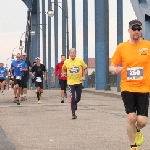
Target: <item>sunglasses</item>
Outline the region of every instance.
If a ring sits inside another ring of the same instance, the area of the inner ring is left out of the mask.
[[[137,27],[133,26],[131,29],[134,31],[138,30],[139,31],[143,29],[141,27]]]

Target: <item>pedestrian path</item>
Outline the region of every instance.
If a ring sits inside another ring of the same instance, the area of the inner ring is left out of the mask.
[[[60,92],[59,90],[52,90],[45,90],[41,102],[41,104],[37,104],[37,100],[36,95],[34,91],[28,91],[28,100],[23,102],[18,106],[14,103],[12,103],[13,91],[9,90],[5,91],[5,95],[0,95],[0,127],[4,132],[3,134],[7,137],[3,137],[3,139],[8,138],[7,142],[12,144],[15,150],[110,150],[130,150],[129,145],[127,137],[125,128],[126,116],[121,98],[113,96],[113,97],[105,93],[105,95],[100,93],[104,91],[97,91],[90,89],[84,89],[82,94],[82,98],[78,106],[78,109],[76,113],[78,117],[76,120],[72,120],[69,99],[65,99],[65,104],[60,103],[61,100],[59,96]],[[147,127],[143,131],[145,138],[145,142],[139,150],[150,150],[150,146],[149,142],[150,136],[149,132],[150,130],[150,124],[149,121]],[[6,147],[4,150],[13,150]]]

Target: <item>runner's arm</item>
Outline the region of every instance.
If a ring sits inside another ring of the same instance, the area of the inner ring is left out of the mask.
[[[22,70],[24,71],[28,71],[28,68],[26,63],[24,61],[24,65]]]
[[[118,74],[122,71],[122,67],[114,65],[112,62],[109,67],[109,72],[111,72],[113,74]]]
[[[35,67],[34,65],[30,71],[30,75],[33,76],[34,76],[35,68]]]
[[[62,71],[62,77],[63,77],[67,76],[67,72],[66,61],[65,61],[62,67],[61,73]]]
[[[14,69],[13,63],[11,63],[10,72],[10,76],[14,75],[12,74],[12,70]]]
[[[59,76],[58,72],[59,68],[59,63],[58,63],[55,68],[55,75],[58,76]]]

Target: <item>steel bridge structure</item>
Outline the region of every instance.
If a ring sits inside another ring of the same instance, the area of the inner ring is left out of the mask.
[[[59,4],[58,0],[22,0],[28,8],[27,13],[27,19],[25,41],[25,50],[29,56],[28,58],[31,62],[34,61],[35,57],[40,56],[40,30],[42,30],[42,43],[43,47],[42,51],[43,55],[43,64],[47,66],[48,72],[48,89],[52,88],[51,87],[51,73],[52,75],[51,66],[51,57],[52,59],[51,50],[52,52],[51,45],[51,17],[48,17],[48,22],[46,22],[45,7],[45,3],[48,2],[48,9],[50,12],[52,3],[54,4],[54,37],[55,65],[58,61],[58,12]],[[108,67],[109,65],[109,8],[109,0],[93,0],[93,3],[95,3],[95,63],[95,90],[110,90],[109,73]],[[149,33],[150,25],[150,0],[130,0],[132,6],[138,19],[143,23],[143,37],[148,40],[150,40],[150,31]],[[62,6],[61,8],[64,13],[62,13],[62,54],[64,54],[68,57],[69,44],[68,39],[69,41],[69,31],[67,30],[68,6],[68,0],[61,0]],[[83,0],[83,57],[84,61],[88,64],[88,11],[89,7],[88,4],[88,0]],[[117,0],[117,44],[123,41],[123,0]],[[72,40],[72,44],[70,47],[76,48],[76,15],[75,0],[70,0],[72,3],[71,7],[72,13],[72,36],[70,39]],[[84,83],[84,87],[88,87],[88,76]],[[46,55],[46,41],[48,41],[48,55]],[[31,30],[34,30],[36,34],[33,36],[31,36]],[[58,88],[58,82],[55,78],[55,87]],[[40,22],[40,13],[42,13],[42,19],[41,17],[42,22]],[[118,84],[120,80],[120,76],[117,76]],[[48,32],[46,32],[46,24],[48,27]],[[119,83],[116,90],[119,91]],[[42,10],[39,9],[42,8]],[[48,59],[48,65],[47,62]]]

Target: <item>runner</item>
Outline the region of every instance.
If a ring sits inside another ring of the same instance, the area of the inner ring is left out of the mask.
[[[27,85],[29,78],[29,71],[31,68],[31,64],[29,60],[27,60],[27,54],[24,52],[22,55],[22,60],[25,61],[26,65],[27,63],[27,67],[28,69],[24,71],[24,73],[22,77],[22,81],[23,81],[22,85],[21,94],[21,101],[26,100],[27,100]]]
[[[62,67],[64,63],[65,59],[66,61],[66,56],[65,55],[61,55],[61,62],[58,63],[55,68],[55,75],[58,76],[60,88],[61,88],[60,97],[61,95],[61,103],[64,103],[64,97],[68,98],[67,97],[66,89],[67,85],[67,77],[66,76],[62,76]]]
[[[42,92],[43,94],[43,71],[44,73],[44,78],[46,81],[46,69],[44,65],[40,63],[40,59],[39,57],[35,58],[36,64],[36,65],[32,67],[30,74],[35,77],[35,84],[37,92],[38,104],[41,104],[40,96]]]
[[[61,72],[63,73],[62,76],[66,76],[66,70],[67,72],[67,82],[69,89],[69,90],[71,94],[71,105],[72,115],[72,119],[76,119],[77,117],[75,113],[75,110],[77,110],[77,104],[81,99],[82,88],[82,84],[81,84],[85,79],[85,77],[87,73],[87,66],[83,60],[79,58],[76,58],[76,52],[75,48],[71,48],[69,52],[70,59],[65,60],[64,64],[62,68],[63,71]]]
[[[17,53],[16,57],[16,61],[15,59],[11,64],[10,73],[11,77],[13,75],[12,72],[13,68],[14,70],[14,100],[13,102],[18,104],[16,105],[20,105],[20,101],[19,100],[21,92],[22,86],[22,77],[24,73],[24,71],[27,71],[27,63],[26,65],[25,61],[21,60],[21,57],[20,53]]]
[[[121,94],[124,104],[127,115],[127,133],[131,147],[131,149],[129,150],[138,150],[138,146],[142,145],[144,141],[144,137],[143,137],[141,129],[145,127],[147,123],[148,111],[149,103],[150,81],[150,42],[141,38],[142,30],[142,23],[137,20],[133,20],[129,22],[129,27],[128,31],[130,35],[130,39],[126,42],[121,43],[118,45],[116,50],[111,60],[110,71],[110,72],[114,74],[118,74],[121,73]],[[122,64],[122,66],[119,65]]]
[[[8,72],[6,68],[5,68],[3,63],[0,63],[0,82],[1,94],[4,95],[4,93],[6,82],[6,76],[8,76]]]

